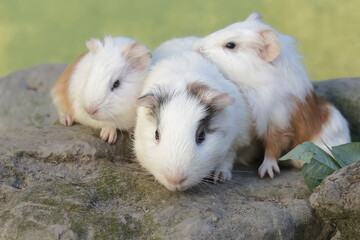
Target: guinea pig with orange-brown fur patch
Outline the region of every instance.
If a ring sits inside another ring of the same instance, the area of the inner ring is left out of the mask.
[[[194,45],[194,49],[219,67],[224,75],[238,86],[239,90],[244,93],[250,106],[257,136],[263,143],[265,150],[265,158],[257,173],[262,178],[267,174],[273,179],[274,171],[279,173],[280,171],[277,161],[281,155],[286,153],[299,144],[305,141],[312,141],[323,149],[329,152],[328,147],[334,146],[350,142],[350,136],[347,122],[338,110],[330,103],[315,94],[311,82],[301,61],[301,57],[296,50],[295,41],[292,37],[281,34],[271,27],[263,22],[261,14],[253,13],[245,21],[235,23],[223,29],[217,31],[197,41]]]
[[[60,122],[66,126],[70,126],[75,122],[95,128],[101,129],[100,137],[105,141],[111,144],[115,142],[117,138],[117,129],[124,130],[130,130],[135,126],[136,110],[136,101],[141,91],[142,86],[147,70],[147,68],[151,61],[151,53],[146,47],[132,39],[124,37],[114,37],[106,36],[103,42],[98,39],[92,39],[86,42],[88,51],[79,56],[75,61],[66,68],[52,89],[52,97],[54,105],[57,107]]]

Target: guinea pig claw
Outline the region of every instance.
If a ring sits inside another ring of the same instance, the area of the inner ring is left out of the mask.
[[[134,128],[132,128],[128,130],[129,137],[134,140],[135,140],[134,133]]]
[[[271,180],[272,179],[274,178],[274,170],[276,173],[280,173],[280,169],[278,165],[276,160],[271,160],[265,159],[261,165],[258,170],[259,177],[262,179],[266,174],[266,172],[269,176]]]
[[[221,183],[227,180],[230,180],[231,178],[231,172],[227,169],[219,169],[214,172],[213,177],[214,184],[218,182]]]
[[[117,133],[116,128],[102,128],[100,134],[100,138],[104,141],[108,142],[110,144],[114,144],[116,142],[117,138]]]
[[[70,115],[63,115],[65,116],[60,116],[59,119],[60,123],[64,125],[65,126],[71,126],[73,123],[72,119]]]

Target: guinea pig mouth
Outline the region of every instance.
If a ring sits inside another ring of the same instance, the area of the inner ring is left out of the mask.
[[[179,184],[175,184],[167,183],[163,185],[169,190],[172,191],[176,192],[174,191],[180,191],[178,192],[184,191],[190,188],[192,186],[188,186],[188,184],[182,184],[184,183]]]
[[[177,191],[181,192],[186,190],[190,188],[189,187],[181,185],[166,185],[165,187],[169,190],[174,192]]]

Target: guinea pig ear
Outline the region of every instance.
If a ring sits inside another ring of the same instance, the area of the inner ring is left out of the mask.
[[[253,12],[255,13],[251,13],[247,18],[245,21],[261,21],[262,19],[262,15],[259,13]]]
[[[89,39],[91,40],[86,41],[86,45],[90,52],[92,52],[94,54],[97,52],[100,47],[102,47],[102,44],[100,40],[93,38]]]
[[[211,99],[210,106],[214,107],[217,111],[221,111],[222,110],[226,107],[231,105],[234,103],[234,99],[230,97],[227,93],[222,93],[218,92],[218,95],[216,95]]]
[[[150,64],[152,57],[151,53],[150,52],[146,47],[141,44],[135,42],[130,44],[129,44],[123,48],[122,53],[122,55],[129,59],[132,63],[133,67],[140,70],[145,70],[148,65]]]
[[[159,104],[157,100],[154,95],[155,94],[149,93],[138,98],[136,103],[137,107],[141,107],[140,106],[148,108],[154,108],[158,107]]]
[[[198,82],[194,82],[187,85],[188,90],[192,93],[204,103],[217,111],[221,111],[222,110],[226,107],[233,104],[234,100],[234,99],[230,97],[227,93],[223,93],[216,90],[214,90],[203,84]]]
[[[259,30],[259,35],[260,35],[263,41],[263,45],[260,49],[259,53],[262,59],[268,62],[271,62],[275,60],[279,55],[281,51],[281,47],[278,35],[274,30],[270,29]]]

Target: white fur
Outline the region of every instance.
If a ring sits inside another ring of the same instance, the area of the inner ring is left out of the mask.
[[[153,59],[152,63],[154,64],[155,63],[161,59],[175,55],[181,54],[182,52],[191,51],[195,42],[200,39],[199,37],[191,36],[188,37],[171,39],[171,40],[166,41],[156,48],[152,53]]]
[[[88,40],[87,45],[90,50],[77,64],[69,82],[68,92],[68,96],[72,106],[76,122],[96,128],[101,128],[101,138],[111,143],[115,142],[117,135],[115,129],[128,130],[135,126],[136,110],[135,102],[140,93],[143,81],[146,71],[135,69],[131,66],[131,62],[127,57],[122,54],[122,50],[130,44],[135,43],[135,40],[124,37],[105,37],[104,43],[96,39]],[[69,116],[58,106],[60,118],[66,124],[69,120]],[[93,108],[98,109],[97,113],[92,116],[85,111],[85,108]],[[116,80],[120,80],[120,86],[112,91],[111,88]],[[55,105],[58,105],[57,96],[53,95]]]
[[[347,122],[338,110],[331,104],[329,107],[330,112],[329,116],[329,120],[323,126],[320,134],[315,139],[311,140],[317,145],[330,154],[328,147],[336,146],[347,143],[351,141],[350,137],[350,133],[348,127]]]
[[[215,181],[220,175],[224,181],[230,179],[236,149],[240,146],[248,145],[250,140],[249,133],[251,118],[242,95],[237,90],[235,85],[223,77],[214,65],[195,52],[187,52],[163,59],[153,66],[146,80],[142,95],[159,92],[158,88],[167,93],[173,95],[170,101],[161,108],[159,122],[148,116],[149,109],[142,107],[138,107],[138,115],[135,130],[135,152],[142,166],[155,176],[158,181],[172,191],[178,190],[182,191],[199,183],[205,177],[209,176],[211,172],[215,171]],[[190,96],[187,89],[187,85],[194,82],[200,82],[219,92],[226,93],[234,100],[233,104],[224,108],[221,112],[217,113],[211,127],[219,130],[213,133],[206,133],[206,140],[198,146],[195,141],[195,136],[199,122],[205,115],[205,108],[198,99]],[[171,184],[166,178],[174,179],[187,178],[182,184]],[[160,134],[160,142],[155,141],[155,133],[157,127]]]
[[[295,40],[291,37],[276,32],[271,26],[267,25],[261,21],[261,15],[252,13],[246,21],[235,23],[225,28],[211,34],[205,37],[194,44],[194,50],[200,53],[216,64],[227,77],[233,81],[246,96],[250,106],[255,123],[257,135],[261,138],[266,133],[269,124],[277,127],[284,130],[290,123],[291,114],[295,108],[296,101],[304,101],[306,96],[314,90],[305,69],[301,61],[301,57],[296,50]],[[328,124],[324,126],[321,136],[329,145],[345,143],[350,141],[349,132],[346,121],[336,109],[337,113],[332,114]],[[280,55],[273,62],[268,62],[262,59],[259,55],[259,49],[255,46],[260,46],[263,40],[262,36],[258,33],[263,30],[275,31],[279,39],[281,47]],[[265,169],[271,177],[273,169],[277,171],[278,167],[275,161],[276,166],[267,162]],[[224,46],[229,42],[233,42],[237,44],[238,49],[228,49]],[[262,176],[263,169],[261,168],[258,173]]]

